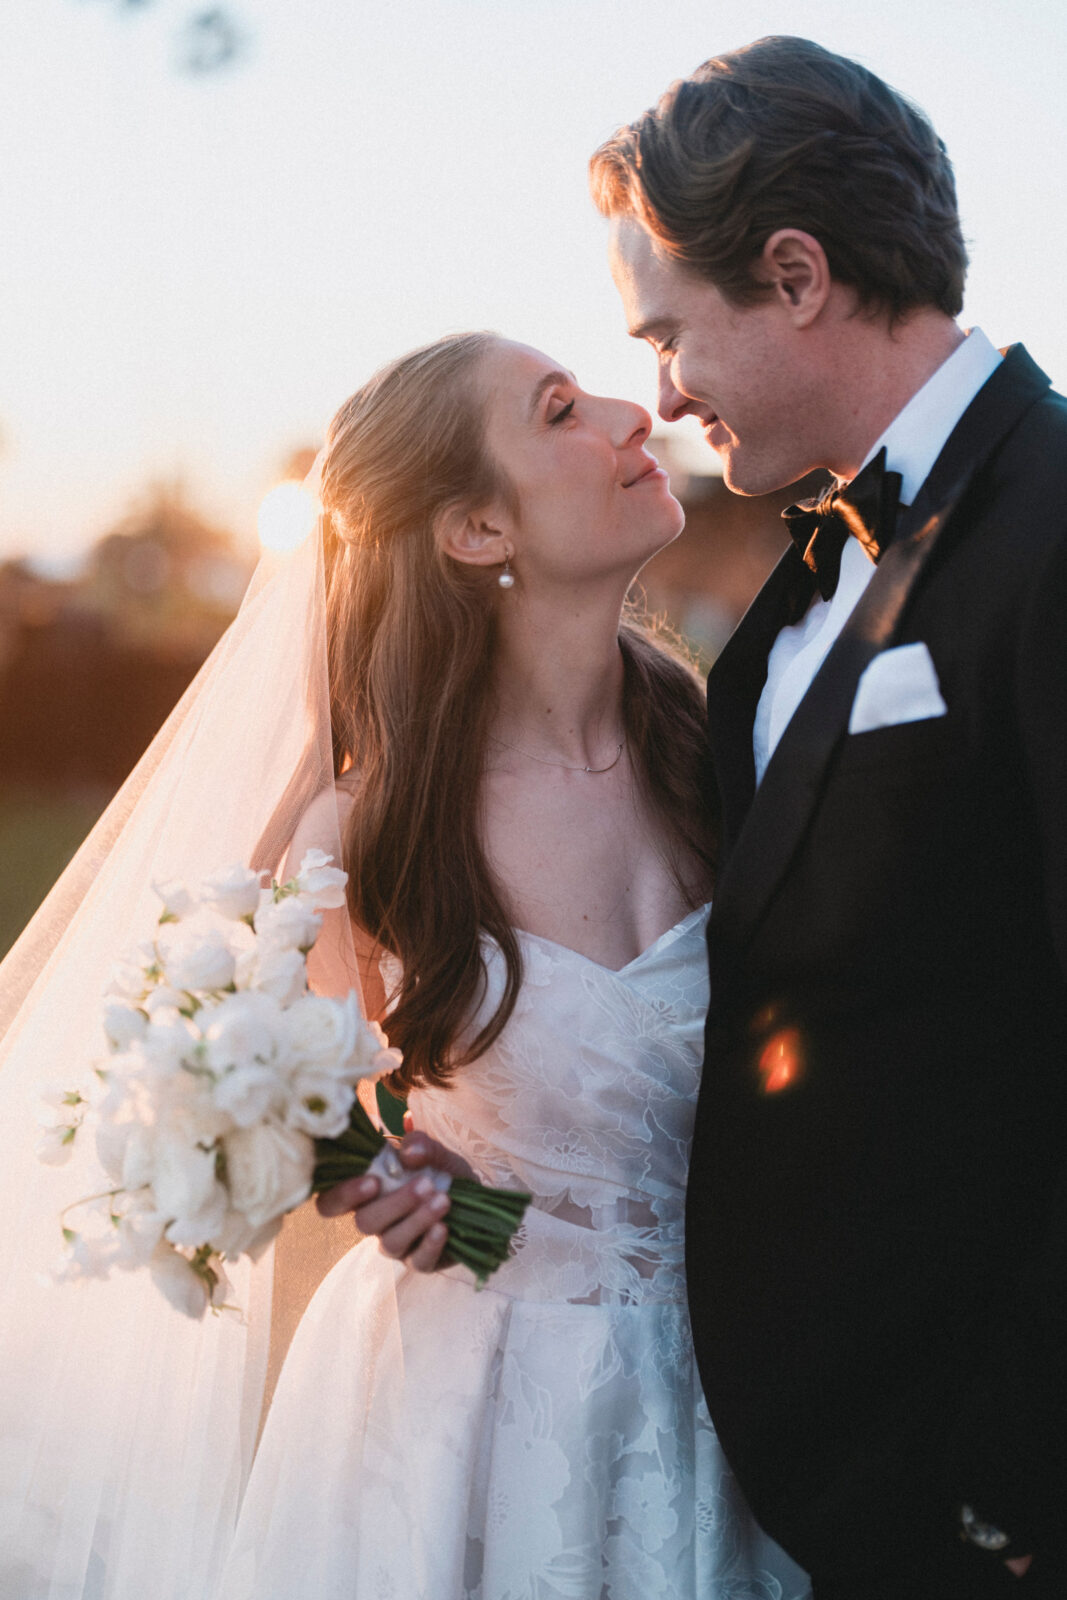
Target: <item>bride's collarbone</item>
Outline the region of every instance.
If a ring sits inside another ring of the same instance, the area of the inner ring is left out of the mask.
[[[490,866],[502,890],[512,924],[524,932],[569,949],[601,965],[618,969],[627,966],[692,909],[668,863],[669,849],[658,820],[645,814],[632,795],[608,797],[600,778],[595,793],[559,795],[559,785],[528,785],[522,794],[489,791],[483,814],[484,839]]]

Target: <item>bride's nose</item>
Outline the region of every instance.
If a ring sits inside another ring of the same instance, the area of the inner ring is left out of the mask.
[[[652,421],[650,414],[638,404],[625,401],[617,401],[613,403],[619,409],[612,428],[613,442],[618,449],[642,445],[651,433]]]

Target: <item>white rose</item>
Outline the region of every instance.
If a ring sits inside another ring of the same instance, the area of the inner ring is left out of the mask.
[[[153,1143],[151,1183],[157,1208],[171,1220],[197,1217],[217,1203],[221,1189],[216,1176],[216,1152],[212,1149],[205,1149],[167,1130],[156,1134]],[[132,1137],[127,1147],[128,1154],[134,1141]],[[136,1187],[127,1182],[126,1187]]]
[[[238,989],[253,989],[271,996],[282,1006],[287,1006],[306,992],[306,961],[300,949],[275,947],[268,944],[243,953],[238,959],[235,979]]]
[[[229,1135],[225,1141],[227,1182],[233,1206],[242,1213],[257,1230],[301,1203],[309,1195],[315,1161],[314,1144],[306,1135],[273,1123],[265,1123]]]
[[[357,998],[351,990],[345,1000],[308,994],[295,1001],[285,1013],[285,1024],[291,1056],[300,1064],[330,1070],[339,1076],[346,1073],[358,1047],[362,1024]]]
[[[219,1074],[238,1067],[281,1064],[286,1056],[286,1030],[283,1012],[277,1001],[269,995],[250,990],[226,996],[204,1016],[205,1059],[214,1073]]]
[[[250,917],[256,912],[259,902],[261,886],[261,875],[240,865],[236,864],[214,874],[206,880],[202,887],[203,899],[223,917],[236,921]]]
[[[299,1070],[293,1075],[286,1115],[286,1124],[318,1138],[336,1138],[348,1128],[352,1106],[356,1097],[354,1087],[326,1072],[312,1068]]]
[[[153,881],[152,888],[164,905],[160,921],[179,921],[197,909],[197,902],[184,885],[176,880],[161,884]]]
[[[318,849],[311,849],[304,854],[296,881],[299,894],[307,898],[319,909],[334,909],[346,905],[345,888],[348,876],[347,872],[329,865],[334,857]]]
[[[286,1087],[279,1075],[272,1067],[253,1062],[229,1069],[214,1085],[214,1103],[231,1118],[238,1127],[246,1128],[264,1120],[272,1110],[281,1109],[285,1102]]]
[[[124,1051],[143,1034],[147,1025],[147,1017],[144,1010],[118,1001],[112,1001],[104,1006],[104,1029],[110,1051],[115,1052]]]
[[[256,911],[254,925],[256,934],[265,944],[280,948],[295,948],[306,952],[314,943],[322,926],[322,918],[304,901],[297,897],[287,897],[277,901],[270,900]]]
[[[201,1318],[207,1309],[210,1299],[208,1285],[202,1277],[196,1273],[187,1258],[165,1242],[160,1242],[148,1262],[153,1281],[170,1302],[182,1313],[192,1318]]]
[[[216,928],[195,936],[177,940],[166,953],[165,962],[166,981],[177,990],[189,991],[224,989],[233,982],[235,958],[224,937]]]

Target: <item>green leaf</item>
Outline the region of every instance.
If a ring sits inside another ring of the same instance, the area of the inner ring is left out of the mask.
[[[407,1102],[394,1094],[379,1080],[376,1084],[376,1095],[378,1110],[384,1125],[389,1133],[397,1137],[402,1137],[404,1132],[403,1119]]]

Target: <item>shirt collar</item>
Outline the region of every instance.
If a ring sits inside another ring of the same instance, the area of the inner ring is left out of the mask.
[[[910,399],[871,448],[861,465],[865,466],[884,446],[887,452],[886,468],[902,474],[900,500],[903,505],[911,505],[958,421],[998,365],[1002,356],[979,328],[970,329],[961,344]]]

